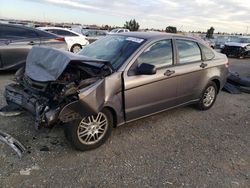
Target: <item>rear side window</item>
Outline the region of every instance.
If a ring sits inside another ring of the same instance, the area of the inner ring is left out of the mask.
[[[40,36],[38,37],[45,38],[56,38],[57,36],[51,33],[50,33],[36,29],[36,33]]]
[[[62,36],[79,36],[71,32],[63,30],[50,30],[51,32]]]
[[[29,29],[22,28],[17,27],[5,26],[1,25],[0,30],[0,38],[5,39],[18,39],[35,38],[39,36],[33,31]]]
[[[204,45],[200,44],[201,49],[203,54],[203,60],[210,60],[214,58],[215,56],[214,52],[209,48]]]
[[[201,51],[197,43],[192,41],[184,40],[178,40],[180,39],[176,40],[176,43],[179,54],[179,62],[180,64],[184,64],[199,61],[201,61]]]
[[[173,63],[172,45],[172,41],[168,39],[169,40],[162,40],[155,43],[149,47],[138,57],[137,62],[138,64],[145,63],[151,64],[156,66],[157,67],[162,67],[170,65],[174,64]]]

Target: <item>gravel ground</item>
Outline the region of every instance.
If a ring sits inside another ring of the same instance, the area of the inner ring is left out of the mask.
[[[74,151],[64,137],[62,128],[35,130],[33,118],[27,114],[12,118],[0,117],[0,129],[9,133],[20,141],[28,148],[28,152],[22,159],[18,159],[15,153],[5,145],[0,143],[0,187],[126,187],[234,187],[250,187],[250,101],[250,94],[233,95],[221,92],[214,107],[206,112],[201,112],[192,107],[186,107],[172,110],[137,121],[114,129],[110,139],[102,146],[95,150],[87,152]],[[250,60],[244,60],[230,59],[230,68],[243,74],[250,74]],[[0,75],[0,106],[4,106],[5,102],[2,96],[5,84],[9,83],[12,78],[11,74]],[[43,149],[50,151],[41,151]]]

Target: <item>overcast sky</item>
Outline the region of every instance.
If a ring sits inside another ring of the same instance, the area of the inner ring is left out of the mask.
[[[28,19],[41,21],[64,22],[77,22],[83,24],[96,24],[100,25],[105,24],[122,26],[128,20],[135,18],[140,24],[142,28],[150,28],[163,29],[167,26],[171,25],[176,27],[181,30],[190,31],[206,31],[211,25],[215,28],[217,32],[235,32],[246,33],[248,25],[250,34],[250,1],[236,0],[177,0],[173,1],[169,0],[125,0],[121,1],[115,0],[6,0],[0,0],[0,18]]]

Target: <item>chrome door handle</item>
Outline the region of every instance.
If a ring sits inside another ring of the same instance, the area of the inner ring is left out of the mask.
[[[171,70],[167,70],[164,74],[166,76],[170,76],[176,73],[174,72],[176,71]]]
[[[209,64],[203,63],[199,66],[202,68],[206,68],[208,65]]]

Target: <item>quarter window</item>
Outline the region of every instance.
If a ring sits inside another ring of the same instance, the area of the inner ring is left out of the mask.
[[[161,67],[171,65],[173,64],[172,44],[171,40],[162,40],[155,43],[148,48],[139,56],[137,60],[137,64],[147,63],[150,64],[154,65],[157,67]]]
[[[184,40],[176,40],[176,42],[179,54],[179,62],[180,64],[184,64],[199,61],[201,61],[201,52],[199,47],[197,43],[192,41]]]
[[[200,43],[201,50],[202,48],[203,56],[203,60],[206,60],[204,61],[209,60],[210,60],[214,58],[215,56],[215,55],[212,50],[205,46],[201,44]]]
[[[58,35],[65,36],[77,36],[77,35],[71,32],[64,30],[51,29],[49,30],[48,31]]]

